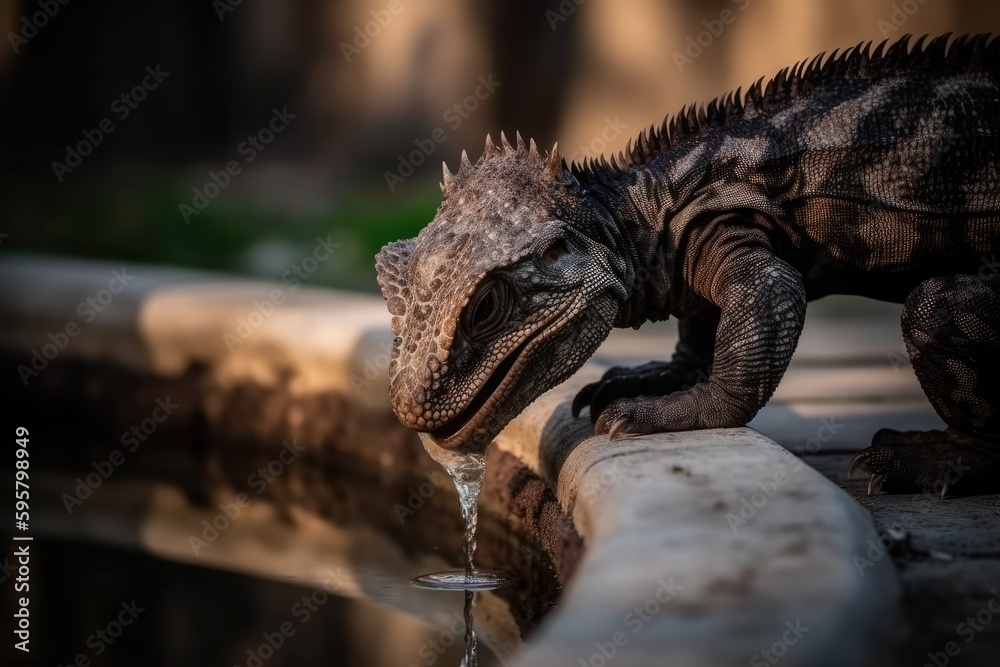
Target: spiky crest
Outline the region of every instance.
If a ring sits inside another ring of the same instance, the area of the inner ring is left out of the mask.
[[[1000,40],[989,34],[960,36],[949,45],[951,32],[929,40],[927,35],[918,38],[910,49],[911,35],[905,35],[891,45],[887,39],[872,48],[873,42],[862,43],[840,52],[822,53],[781,70],[765,84],[763,76],[742,92],[742,87],[716,98],[704,105],[686,105],[675,115],[666,117],[662,123],[644,129],[634,142],[630,140],[624,151],[605,157],[587,158],[568,167],[572,174],[584,181],[602,181],[635,165],[641,165],[711,129],[724,128],[739,120],[766,111],[773,111],[805,95],[824,82],[841,79],[885,77],[916,68],[935,70],[956,70],[975,67],[1000,71]]]
[[[562,180],[568,167],[556,143],[551,151],[545,155],[541,154],[534,139],[529,139],[527,143],[518,131],[515,136],[515,145],[511,144],[505,134],[501,132],[501,148],[492,141],[491,134],[487,134],[482,155],[475,164],[480,165],[491,160],[520,155],[529,162],[533,162],[544,168],[545,173],[556,179]],[[455,187],[467,177],[473,165],[466,152],[463,151],[458,170],[454,173],[449,170],[446,161],[442,165],[441,189],[446,197]]]
[[[484,148],[483,157],[496,155],[500,155],[500,151],[493,141],[490,134],[487,134]]]

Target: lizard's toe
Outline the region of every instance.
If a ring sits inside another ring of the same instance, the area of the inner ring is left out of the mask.
[[[634,368],[624,367],[613,367],[606,372],[601,380],[588,384],[575,396],[571,406],[571,412],[576,419],[585,407],[590,406],[591,421],[596,425],[601,414],[614,402],[619,399],[628,399],[648,395],[666,395],[684,387],[686,382],[693,380],[692,371],[681,369],[670,362],[652,361]]]
[[[590,383],[585,386],[577,393],[572,402],[571,407],[571,413],[574,418],[578,418],[583,409],[591,404],[591,400],[603,382],[602,380],[597,382]]]
[[[628,423],[627,419],[621,418],[612,423],[608,431],[608,436],[609,440],[616,440],[619,435],[623,434]]]
[[[612,381],[604,378],[596,382],[592,382],[579,391],[573,398],[573,404],[571,408],[574,419],[579,417],[584,408],[590,407],[591,421],[594,421],[593,417],[602,413],[596,406],[594,402],[602,393],[606,394]],[[610,401],[606,401],[602,407],[606,407]]]
[[[902,432],[883,429],[874,436],[872,445],[853,458],[848,467],[848,478],[858,469],[866,469],[872,476],[866,489],[869,495],[879,491],[890,493],[921,493],[939,496],[1000,492],[1000,444],[951,430],[942,431]]]
[[[876,474],[872,474],[869,480],[867,488],[867,495],[873,495],[874,492],[881,491],[885,479],[885,475]]]
[[[664,398],[656,396],[638,396],[638,397],[618,399],[613,401],[599,413],[594,430],[595,435],[608,434],[612,440],[625,435],[640,435],[675,430],[662,422],[658,417],[658,408]]]
[[[618,399],[633,397],[641,393],[647,384],[641,378],[617,377],[606,378],[587,385],[574,397],[571,409],[574,419],[578,417],[584,407],[589,406],[592,423],[596,425],[599,417],[612,402]]]
[[[594,425],[594,435],[608,434],[609,440],[615,440],[621,436],[640,433],[633,429],[627,406],[632,401],[625,399],[615,401],[611,406],[599,413]]]
[[[573,405],[574,417],[578,416],[584,405],[589,405],[592,424],[596,425],[600,417],[606,410],[610,404],[619,399],[634,397],[646,387],[646,383],[638,379],[618,378],[612,378],[593,383],[584,387],[574,400]]]
[[[869,470],[866,462],[867,454],[867,450],[866,450],[859,453],[852,458],[848,465],[846,475],[848,480],[854,478],[854,474],[859,470],[863,472]]]

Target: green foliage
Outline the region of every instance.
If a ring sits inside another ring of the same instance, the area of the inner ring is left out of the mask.
[[[231,272],[245,270],[247,253],[261,241],[285,243],[300,253],[309,253],[320,236],[340,245],[344,253],[336,261],[337,270],[317,274],[315,283],[344,287],[374,288],[373,256],[386,242],[415,235],[433,216],[440,197],[436,186],[421,188],[412,197],[388,196],[381,193],[355,193],[321,210],[297,210],[290,207],[265,207],[256,202],[226,196],[212,202],[186,225],[177,205],[190,202],[190,191],[175,182],[156,182],[125,190],[62,187],[4,192],[6,207],[2,229],[9,234],[4,251],[43,253],[160,264]]]

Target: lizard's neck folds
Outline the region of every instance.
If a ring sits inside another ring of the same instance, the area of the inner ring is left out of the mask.
[[[622,304],[616,326],[623,327],[637,327],[646,321],[665,320],[669,315],[669,302],[673,256],[665,229],[672,199],[670,186],[664,174],[646,166],[632,168],[603,183],[588,185],[585,195],[605,213],[603,225],[609,228],[603,234],[615,241],[611,248],[627,265],[618,277],[623,281],[627,295]]]

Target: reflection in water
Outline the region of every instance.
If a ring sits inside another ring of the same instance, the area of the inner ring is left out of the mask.
[[[426,452],[449,473],[456,487],[459,496],[461,511],[465,523],[464,532],[465,572],[456,571],[428,574],[414,579],[412,583],[420,587],[442,590],[465,590],[464,614],[465,620],[465,655],[461,667],[477,667],[477,644],[474,628],[473,606],[476,590],[492,590],[508,582],[509,578],[505,573],[493,571],[476,571],[473,560],[476,547],[476,532],[478,517],[478,500],[486,472],[486,453],[462,454],[446,450],[436,445],[426,433],[419,433]]]
[[[51,410],[77,415],[71,431],[54,430],[39,469],[47,483],[38,505],[51,536],[106,542],[105,551],[151,550],[161,558],[133,556],[144,563],[142,577],[128,577],[105,559],[83,566],[78,547],[51,550],[47,581],[57,583],[52,572],[65,572],[69,578],[52,587],[39,623],[53,626],[41,634],[66,640],[38,649],[44,665],[71,663],[88,636],[126,598],[156,599],[141,627],[102,656],[107,666],[150,664],[169,646],[171,657],[163,664],[246,664],[248,647],[257,650],[261,636],[284,623],[300,598],[333,571],[342,577],[323,609],[323,623],[310,623],[268,661],[268,666],[325,664],[377,666],[407,664],[432,649],[440,664],[459,664],[460,647],[445,655],[445,642],[435,643],[449,612],[461,624],[458,597],[423,591],[407,584],[414,576],[472,562],[485,568],[444,580],[479,607],[478,639],[491,642],[477,655],[479,664],[497,664],[493,653],[510,656],[552,606],[583,550],[568,518],[537,476],[508,454],[492,449],[485,481],[480,457],[478,475],[457,475],[456,493],[465,499],[461,519],[449,487],[432,459],[415,449],[412,432],[399,428],[393,416],[348,412],[338,394],[297,400],[295,407],[318,417],[316,429],[298,443],[307,450],[262,490],[250,485],[258,470],[276,458],[284,446],[273,435],[285,422],[260,422],[259,415],[286,415],[290,399],[282,390],[246,385],[221,396],[227,426],[178,421],[160,430],[130,459],[128,473],[110,480],[69,518],[59,496],[97,460],[106,460],[119,445],[104,417],[142,391],[167,392],[162,382],[84,362],[66,363],[48,372],[65,379],[58,392],[18,395],[13,412],[41,419]],[[241,492],[254,500],[210,544],[198,564],[219,569],[184,568],[197,581],[177,605],[166,605],[160,594],[178,597],[180,576],[171,573],[164,585],[148,591],[142,582],[176,568],[162,557],[192,559],[190,536],[199,536]],[[272,583],[244,576],[223,593],[218,581],[231,578],[228,569],[299,585],[284,588],[280,599],[263,596],[258,604],[249,604],[245,596]],[[334,612],[336,593],[382,603],[409,613],[374,619],[382,606],[343,601],[343,613]],[[495,576],[500,569],[518,584],[473,596],[464,595],[473,582],[480,591],[491,587],[479,577]],[[200,370],[171,389],[197,403],[192,387],[201,387]],[[79,387],[101,386],[101,401],[81,401]],[[68,608],[60,602],[68,589],[90,606]],[[391,623],[406,624],[406,631],[390,631],[400,642],[380,641]],[[477,517],[475,496],[481,488],[489,489]],[[111,430],[118,433],[132,422],[123,421]]]
[[[511,578],[508,574],[499,571],[483,570],[466,571],[456,570],[423,575],[412,580],[412,584],[422,588],[438,590],[451,590],[480,591],[494,590],[510,582]]]
[[[477,643],[474,631],[474,621],[473,608],[476,591],[494,590],[510,582],[511,577],[504,573],[496,571],[485,571],[467,570],[465,571],[448,571],[423,575],[412,580],[413,585],[423,588],[438,590],[464,590],[465,654],[461,667],[477,667]]]
[[[474,628],[474,622],[473,607],[475,596],[475,591],[466,591],[464,600],[465,638],[465,653],[460,667],[478,667],[477,648],[477,643]]]
[[[169,666],[206,667],[399,667],[413,664],[434,665],[459,665],[463,654],[457,637],[453,647],[440,640],[442,628],[429,626],[415,615],[364,600],[346,598],[294,579],[269,580],[194,564],[177,563],[134,550],[82,542],[56,540],[36,535],[37,567],[45,575],[32,580],[32,616],[41,642],[31,644],[32,665],[86,664],[80,655],[103,667]],[[111,642],[99,643],[95,631],[104,629],[122,613],[122,603],[134,604],[145,610]],[[406,581],[381,571],[374,580],[368,574],[334,570],[345,577],[359,574],[373,586],[385,587],[387,594],[406,586]],[[11,641],[0,647],[0,665],[23,664]],[[500,666],[499,660],[483,645],[479,654],[480,665]],[[15,589],[7,587],[0,601],[6,604]],[[456,613],[459,599],[445,596]]]

